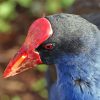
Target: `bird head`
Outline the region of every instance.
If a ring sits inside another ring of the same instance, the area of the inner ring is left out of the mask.
[[[99,39],[97,39],[99,31],[96,26],[92,24],[86,20],[77,15],[65,14],[61,13],[63,14],[59,14],[48,16],[47,17],[38,19],[34,22],[33,23],[29,29],[28,34],[24,43],[21,48],[17,53],[13,59],[12,58],[6,69],[4,73],[4,77],[7,77],[15,75],[25,70],[33,67],[37,65],[38,64],[44,63],[45,64],[55,64],[63,60],[60,60],[63,59],[66,61],[70,61],[67,59],[68,58],[73,55],[81,55],[79,54],[89,55],[96,47],[96,45]],[[77,61],[80,62],[80,61],[81,60]],[[65,59],[65,55],[66,57]]]

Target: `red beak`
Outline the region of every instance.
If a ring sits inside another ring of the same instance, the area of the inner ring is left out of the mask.
[[[53,32],[52,31],[51,25],[49,21],[45,18],[41,18],[39,19],[34,22],[33,23],[29,29],[28,34],[25,41],[23,45],[17,53],[13,59],[12,58],[6,69],[3,75],[5,79],[7,77],[13,76],[20,73],[21,72],[27,70],[27,69],[35,67],[37,64],[41,64],[42,62],[40,58],[40,57],[39,53],[35,51],[36,48],[51,36]]]

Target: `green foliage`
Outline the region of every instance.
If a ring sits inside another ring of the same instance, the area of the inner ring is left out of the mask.
[[[61,11],[63,10],[61,9],[65,9],[63,8],[67,9],[67,7],[71,6],[74,2],[76,0],[58,0],[60,1],[56,0],[47,0],[45,7],[46,11],[49,13],[55,13]]]
[[[0,96],[0,100],[10,100],[10,97],[8,95],[4,94],[3,94],[1,95]]]
[[[43,90],[39,92],[40,96],[47,99],[48,97],[48,93],[47,89],[43,89]]]
[[[33,0],[16,0],[16,2],[17,2],[23,7],[30,7],[30,5],[31,5]]]
[[[9,33],[10,32],[12,27],[11,26],[9,22],[11,20],[15,18],[16,14],[15,7],[15,3],[10,0],[9,1],[5,1],[1,3],[0,4],[0,32],[5,33]]]
[[[12,31],[11,30],[11,26],[7,21],[3,20],[0,19],[0,32],[4,32],[4,33]]]
[[[47,83],[45,78],[41,78],[43,79],[40,79],[34,83],[32,85],[32,90],[36,92],[38,92],[39,95],[44,98],[47,99],[48,95],[47,88],[46,90]]]
[[[10,19],[14,17],[15,15],[15,3],[10,1],[4,1],[6,2],[2,2],[0,5],[0,18],[5,19]]]
[[[12,100],[20,100],[22,99],[18,96],[14,96],[13,98],[12,96]]]
[[[62,7],[67,7],[71,6],[74,2],[76,0],[61,0]]]
[[[46,66],[48,65],[43,64],[42,65],[38,65],[37,70],[39,70],[41,72],[46,72],[48,67]]]
[[[57,12],[59,9],[60,8],[59,2],[55,0],[51,0],[51,1],[50,0],[47,0],[46,5],[45,5],[45,8],[47,12],[49,12],[49,13],[54,13]],[[51,2],[52,1],[52,2]]]
[[[43,78],[39,80],[32,84],[32,90],[38,92],[42,90],[46,87],[47,83],[46,84],[46,79]]]

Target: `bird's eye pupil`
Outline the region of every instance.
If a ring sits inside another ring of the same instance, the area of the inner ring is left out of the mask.
[[[48,50],[54,49],[53,48],[53,44],[51,43],[44,45],[44,48]]]

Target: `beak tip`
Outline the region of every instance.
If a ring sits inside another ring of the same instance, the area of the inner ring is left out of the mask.
[[[9,77],[9,74],[8,74],[5,72],[4,71],[3,78],[5,78]]]
[[[7,78],[12,76],[14,75],[10,72],[6,72],[8,71],[6,69],[3,74],[3,78]]]
[[[9,74],[3,74],[3,78],[7,78],[15,75]]]
[[[7,78],[8,76],[4,74],[3,73],[3,78]]]

